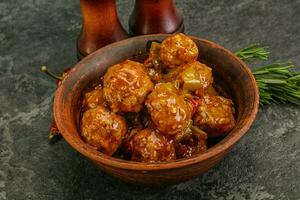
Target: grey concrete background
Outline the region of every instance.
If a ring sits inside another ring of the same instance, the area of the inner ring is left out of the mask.
[[[166,199],[170,200],[189,199],[300,199],[300,108],[292,105],[268,106],[260,109],[256,120],[251,129],[220,164],[206,174],[191,181],[174,186],[157,188],[144,188],[124,183],[96,170],[87,160],[76,152],[62,140],[54,145],[49,145],[47,141],[48,128],[51,120],[53,93],[55,89],[54,82],[39,72],[39,66],[46,65],[58,74],[65,67],[76,63],[75,41],[79,33],[81,25],[81,16],[79,8],[79,1],[69,0],[0,0],[0,157],[0,199],[148,199]],[[182,9],[185,17],[186,33],[212,40],[234,51],[247,44],[259,42],[269,46],[272,53],[269,62],[280,60],[290,60],[300,67],[300,0],[177,0],[178,7]],[[133,6],[133,0],[118,0],[119,15],[123,24],[127,28],[128,17]]]

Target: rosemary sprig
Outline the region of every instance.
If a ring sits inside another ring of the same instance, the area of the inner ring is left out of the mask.
[[[291,70],[296,67],[292,63],[288,62],[283,62],[279,63],[275,63],[260,67],[256,68],[253,72],[259,89],[260,95],[260,104],[262,105],[274,103],[276,104],[283,103],[290,103],[300,105],[300,73],[293,73]],[[236,55],[240,57],[243,61],[250,61],[254,59],[263,60],[268,60],[268,54],[270,54],[266,51],[266,47],[262,46],[258,44],[254,44],[244,48],[236,52]]]
[[[259,44],[254,44],[247,46],[244,48],[243,48],[236,52],[234,53],[241,59],[245,61],[251,61],[253,59],[266,60],[268,59],[269,51],[268,53],[267,48],[268,47],[262,46]]]
[[[296,67],[292,64],[287,62],[285,63],[275,63],[262,67],[260,67],[253,71],[255,77],[259,88],[260,94],[260,103],[261,105],[273,103],[284,103],[288,102],[293,104],[300,105],[300,75],[297,73],[292,73],[291,70]]]

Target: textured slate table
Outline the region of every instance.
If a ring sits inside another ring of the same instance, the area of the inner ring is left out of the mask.
[[[142,199],[258,199],[300,199],[300,108],[295,106],[267,106],[259,111],[257,119],[251,129],[220,164],[208,173],[194,180],[174,186],[158,188],[144,188],[126,184],[98,171],[84,158],[72,149],[63,140],[54,145],[49,145],[47,141],[48,128],[50,123],[53,94],[55,87],[54,82],[39,72],[39,66],[46,65],[58,74],[64,67],[76,64],[75,41],[80,30],[81,20],[78,1],[70,0],[18,0],[10,1],[0,0],[0,7],[0,143],[0,199]],[[178,6],[184,11],[186,32],[190,34],[210,39],[232,50],[254,42],[259,42],[270,46],[271,55],[270,62],[278,60],[291,60],[300,67],[300,0],[266,0],[262,1],[248,0],[233,1],[221,0],[177,0]],[[119,0],[119,14],[125,27],[133,5],[133,0]]]

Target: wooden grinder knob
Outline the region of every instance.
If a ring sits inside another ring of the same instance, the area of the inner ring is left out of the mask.
[[[80,59],[90,54],[98,49],[111,43],[128,37],[127,33],[122,26],[119,20],[117,15],[116,4],[116,0],[80,0],[80,5],[83,18],[82,30],[77,43],[77,48],[78,58]]]
[[[129,21],[130,34],[135,35],[139,35],[159,33],[169,33],[182,32],[184,31],[183,20],[181,12],[177,8],[173,0],[136,0],[134,8]]]

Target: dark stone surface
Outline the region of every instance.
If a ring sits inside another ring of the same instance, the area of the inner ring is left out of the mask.
[[[54,82],[39,72],[39,66],[46,65],[57,73],[67,66],[71,66],[76,63],[75,42],[81,26],[81,15],[79,9],[79,1],[69,0],[17,0],[11,1],[0,0],[0,7],[0,149],[0,199],[142,199],[252,199],[300,199],[300,108],[292,105],[266,106],[260,110],[256,121],[250,130],[219,165],[203,176],[179,185],[159,188],[144,188],[126,184],[98,171],[85,159],[62,140],[54,145],[49,145],[47,140],[48,130],[51,119],[53,93],[55,89]],[[230,49],[235,50],[250,43],[260,42],[270,47],[271,55],[270,62],[281,60],[290,60],[300,67],[300,0],[266,0],[262,1],[248,0],[214,0],[210,1],[198,0],[177,0],[178,6],[184,11],[186,32],[190,34],[210,39]],[[133,5],[133,0],[119,0],[119,13],[126,28],[129,14]]]

